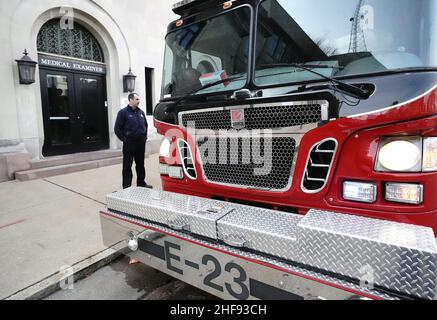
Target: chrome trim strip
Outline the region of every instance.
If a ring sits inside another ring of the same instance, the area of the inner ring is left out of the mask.
[[[280,136],[293,134],[296,135],[303,135],[312,130],[318,127],[318,123],[312,123],[302,126],[286,127],[278,129],[259,129],[251,130],[247,129],[239,130],[232,129],[228,130],[217,131],[209,129],[200,129],[188,128],[188,133],[194,134],[195,136],[210,137],[208,136],[216,137],[219,135],[224,138],[230,138],[237,137],[242,138],[247,137],[247,138],[251,137],[264,136],[271,132],[275,136]],[[207,134],[209,130],[212,134]]]
[[[326,186],[330,178],[331,173],[336,154],[338,147],[338,141],[334,138],[330,137],[323,140],[315,144],[311,147],[309,152],[308,154],[307,161],[304,163],[306,164],[303,176],[301,183],[301,188],[304,193],[311,194],[315,194],[323,190]],[[327,153],[333,153],[333,157],[325,180],[307,177],[307,168],[309,163],[311,159],[311,154],[312,150],[316,147],[316,152]],[[304,182],[306,179],[312,181],[324,181],[324,183],[322,187],[316,190],[307,190],[304,186]],[[333,152],[332,152],[328,150],[319,150],[319,146],[324,143],[329,141],[333,141],[335,144],[335,148]]]
[[[177,142],[178,150],[180,158],[182,163],[182,167],[186,176],[191,180],[197,180],[197,173],[193,156],[191,149],[189,145],[186,141],[182,139],[178,139]],[[190,157],[183,157],[181,149],[183,148],[183,149],[187,149],[187,151],[191,157],[193,165],[193,168],[196,175],[196,177],[191,176],[186,168],[184,159],[188,159]],[[181,144],[181,142],[185,144],[186,147],[182,147]]]
[[[422,94],[416,97],[406,101],[397,104],[389,107],[383,108],[368,112],[355,115],[348,116],[347,118],[355,118],[370,115],[384,112],[393,109],[405,106],[405,105],[416,101],[431,93],[432,92],[437,89],[437,85],[434,86],[434,87]]]

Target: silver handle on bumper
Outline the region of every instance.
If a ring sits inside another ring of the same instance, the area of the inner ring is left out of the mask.
[[[187,221],[177,220],[168,220],[167,223],[167,225],[171,228],[175,230],[189,230],[189,223],[185,222]]]
[[[232,235],[222,235],[222,240],[227,244],[231,246],[240,248],[248,245],[248,241],[244,239],[240,236]]]

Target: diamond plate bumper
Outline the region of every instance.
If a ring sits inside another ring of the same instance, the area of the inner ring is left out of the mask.
[[[133,187],[122,191],[107,195],[107,207],[112,211],[124,213],[153,222],[168,226],[176,230],[187,231],[198,235],[217,240],[217,232],[216,221],[230,212],[235,208],[221,202],[201,198],[189,197],[182,195],[155,190]]]
[[[427,299],[435,299],[437,284],[437,248],[432,229],[418,226],[397,223],[317,210],[311,210],[300,222],[298,226],[298,239],[297,244],[298,250],[297,261],[323,270],[328,270],[355,279],[365,279],[377,286],[404,294]]]
[[[222,218],[217,222],[218,238],[227,244],[236,247],[242,247],[270,254],[277,257],[292,260],[296,257],[297,226],[302,217],[298,215],[276,211],[245,206],[240,206],[238,209]]]
[[[108,211],[122,214],[148,222],[157,223],[170,228],[221,241],[230,246],[248,249],[308,266],[356,282],[367,280],[366,285],[374,285],[378,288],[413,297],[427,299],[436,299],[437,285],[437,246],[432,229],[416,226],[316,210],[312,210],[304,217],[293,214],[194,197],[154,190],[139,188],[132,188],[106,196]]]

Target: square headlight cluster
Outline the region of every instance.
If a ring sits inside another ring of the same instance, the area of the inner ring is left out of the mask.
[[[423,185],[419,184],[391,183],[385,183],[385,200],[392,202],[411,204],[417,205],[423,203]],[[343,184],[343,198],[350,201],[366,203],[376,203],[378,191],[377,185],[373,183],[345,181]]]

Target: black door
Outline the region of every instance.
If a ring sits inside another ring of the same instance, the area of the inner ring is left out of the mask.
[[[45,138],[43,156],[49,156],[108,149],[109,145],[108,119],[106,101],[105,80],[104,76],[77,73],[46,69],[40,69],[41,88]]]

